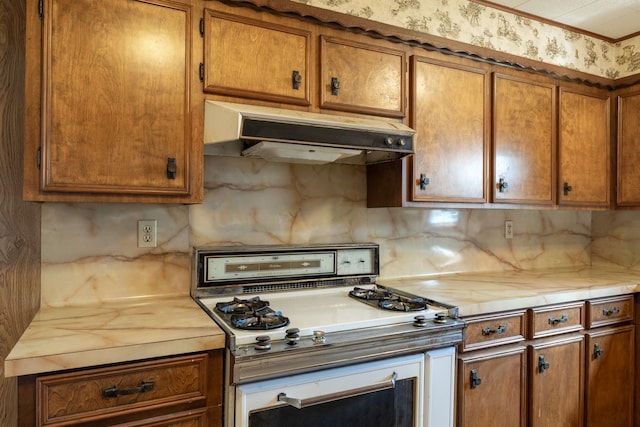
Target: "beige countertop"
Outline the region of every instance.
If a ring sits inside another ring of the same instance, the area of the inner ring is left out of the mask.
[[[189,296],[155,297],[54,308],[41,308],[23,335],[5,360],[5,376],[10,377],[122,362],[222,348],[225,343],[224,333]],[[415,294],[457,306],[461,317],[566,302],[634,293],[640,290],[640,272],[585,267],[534,271],[450,274],[445,275],[399,279],[379,279],[380,284],[404,289]]]
[[[10,377],[129,361],[223,348],[225,343],[224,333],[188,295],[168,297],[152,297],[55,308],[42,308],[36,315],[20,339],[5,360],[5,376]]]
[[[462,317],[566,302],[634,293],[640,290],[640,271],[602,269],[589,267],[578,268],[552,269],[540,271],[511,271],[503,272],[454,274],[416,278],[386,280],[381,278],[378,282],[383,285],[400,288],[418,295],[459,307],[459,313]]]

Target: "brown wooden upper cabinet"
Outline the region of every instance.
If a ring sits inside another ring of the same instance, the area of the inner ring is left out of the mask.
[[[640,116],[637,111],[640,111],[640,92],[636,90],[618,96],[618,139],[617,162],[617,205],[625,207],[640,206],[640,166],[640,131]]]
[[[410,65],[411,85],[411,125],[416,131],[416,147],[412,171],[411,188],[413,201],[482,203],[487,201],[487,190],[489,142],[488,119],[489,107],[489,79],[487,70],[420,57],[412,56]]]
[[[25,143],[25,199],[30,200],[118,201],[201,202],[202,190],[194,187],[195,168],[202,164],[200,135],[192,136],[194,109],[191,94],[193,77],[192,49],[197,28],[194,22],[191,1],[145,1],[115,0],[107,2],[92,0],[45,0],[42,4],[43,19],[38,18],[38,0],[29,0],[27,8],[27,81]]]
[[[589,93],[561,87],[559,93],[559,117],[558,204],[563,205],[602,207],[607,207],[610,203],[610,155],[611,149],[610,140],[610,97],[600,93]]]
[[[503,203],[550,205],[554,203],[555,188],[554,169],[556,141],[556,92],[555,85],[541,81],[527,79],[510,75],[495,73],[494,78],[493,121],[494,165],[493,188],[493,201]]]
[[[274,18],[270,21],[251,16],[235,15],[220,11],[205,9],[204,18],[205,57],[204,70],[204,92],[282,103],[307,106],[311,104],[310,91],[312,86],[310,79],[311,32],[305,30],[284,25]]]
[[[380,44],[368,44],[357,41],[321,35],[320,40],[320,50],[321,54],[320,65],[320,108],[388,117],[403,118],[406,114],[406,75],[407,63],[405,51],[384,46]]]

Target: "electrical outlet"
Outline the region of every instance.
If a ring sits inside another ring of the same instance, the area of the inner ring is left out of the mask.
[[[138,247],[157,247],[157,220],[138,220]]]
[[[505,239],[512,239],[514,231],[513,230],[513,221],[509,220],[505,221]]]

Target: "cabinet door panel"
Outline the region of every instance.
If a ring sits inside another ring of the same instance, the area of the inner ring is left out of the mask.
[[[412,100],[412,126],[416,131],[416,153],[414,157],[413,201],[426,201],[486,202],[487,198],[486,186],[488,148],[485,121],[488,77],[484,70],[448,64],[433,60],[413,57],[411,62]],[[421,182],[421,176],[428,179],[428,183]]]
[[[612,329],[608,328],[598,331],[589,332],[586,337],[586,344],[587,352],[586,403],[587,427],[596,427],[608,425],[623,427],[629,427],[633,425],[633,398],[634,388],[633,383],[634,351],[634,326],[629,326]]]
[[[460,357],[458,371],[458,427],[471,427],[482,426],[503,427],[526,426],[525,407],[525,361],[526,355],[524,346],[506,349],[501,349],[491,352],[481,352],[465,354]],[[471,380],[475,377],[476,384]],[[495,412],[499,409],[499,415]]]
[[[160,0],[143,2],[121,0],[108,2],[84,0],[49,0],[44,2],[43,59],[43,98],[42,191],[102,193],[189,194],[191,131],[190,97],[191,37],[191,5]],[[169,159],[175,159],[176,174],[173,180],[168,175]]]
[[[404,117],[406,98],[406,52],[377,45],[370,45],[349,40],[323,36],[321,36],[321,108],[392,117]]]
[[[637,113],[640,109],[640,93],[637,92],[618,97],[618,137],[617,172],[617,204],[620,206],[636,206],[640,205],[640,169],[638,166],[640,163],[640,130],[640,117]]]
[[[204,88],[205,92],[300,105],[310,105],[309,61],[311,45],[311,32],[274,23],[205,9],[205,61]],[[294,73],[299,76],[296,83]]]
[[[580,334],[575,336],[559,338],[555,341],[537,341],[530,346],[529,370],[530,386],[530,401],[529,418],[531,427],[545,427],[554,426],[581,427],[583,422],[583,388],[584,352],[583,347],[584,339]],[[544,363],[549,363],[545,367],[541,368]]]
[[[496,74],[494,81],[494,174],[493,201],[507,203],[524,203],[550,205],[554,202],[555,185],[553,165],[555,161],[555,118],[556,114],[555,97],[555,86],[547,84]]]
[[[595,96],[588,94],[576,92],[561,88],[560,92],[559,131],[559,145],[558,204],[563,205],[582,205],[606,207],[609,203],[610,173],[610,151],[609,96]]]

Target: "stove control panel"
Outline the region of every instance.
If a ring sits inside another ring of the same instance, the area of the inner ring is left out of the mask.
[[[337,251],[337,274],[341,276],[360,275],[376,274],[375,267],[375,250],[371,248],[354,249],[345,249]]]

